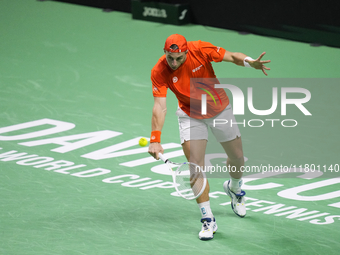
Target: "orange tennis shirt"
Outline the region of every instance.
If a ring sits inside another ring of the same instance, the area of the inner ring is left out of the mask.
[[[211,62],[221,62],[225,54],[226,50],[220,47],[216,47],[209,42],[197,41],[191,41],[187,42],[188,51],[185,62],[176,70],[171,70],[167,62],[164,54],[153,68],[151,72],[151,76],[153,92],[153,97],[166,97],[168,88],[177,96],[179,107],[188,115],[193,118],[200,119],[212,118],[225,109],[229,103],[229,99],[223,88],[214,88],[214,85],[219,83],[214,72]],[[202,94],[206,94],[206,115],[202,115]]]

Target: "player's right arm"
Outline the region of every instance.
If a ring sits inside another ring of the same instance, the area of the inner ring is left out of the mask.
[[[166,97],[154,97],[154,104],[152,112],[152,122],[151,120],[152,131],[161,131],[163,127],[165,121],[166,111],[167,111],[166,104]],[[158,160],[159,159],[158,155],[160,151],[162,154],[164,150],[159,142],[151,142],[149,146],[148,151],[152,156]]]

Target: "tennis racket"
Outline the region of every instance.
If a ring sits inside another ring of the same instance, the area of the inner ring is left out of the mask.
[[[172,173],[173,180],[175,188],[178,194],[182,197],[186,199],[191,200],[195,199],[201,196],[201,195],[205,189],[207,182],[206,176],[201,167],[194,163],[188,162],[182,163],[182,164],[171,162],[169,159],[165,158],[163,154],[159,153],[159,157],[169,168]]]

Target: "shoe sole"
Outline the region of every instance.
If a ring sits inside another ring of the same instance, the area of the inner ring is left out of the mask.
[[[210,238],[202,237],[204,238],[198,238],[203,241],[207,241],[213,239],[214,237],[214,236]]]

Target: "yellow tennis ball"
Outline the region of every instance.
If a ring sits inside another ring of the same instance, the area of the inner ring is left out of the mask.
[[[139,145],[143,147],[147,145],[148,143],[147,139],[145,138],[141,138],[139,141]]]

